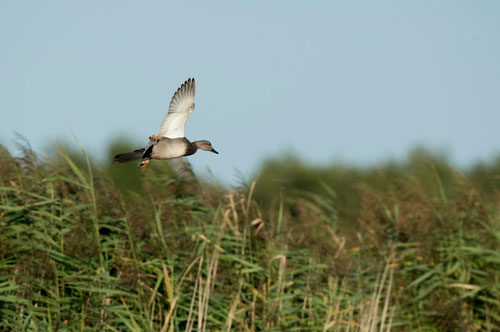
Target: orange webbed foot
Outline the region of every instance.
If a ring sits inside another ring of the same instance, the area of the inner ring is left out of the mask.
[[[150,162],[150,160],[148,160],[143,162],[137,167],[140,169],[141,169],[147,166]]]

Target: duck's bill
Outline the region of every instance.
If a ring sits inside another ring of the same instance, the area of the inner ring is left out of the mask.
[[[210,151],[211,152],[216,153],[214,154],[219,154],[216,150],[212,148]]]

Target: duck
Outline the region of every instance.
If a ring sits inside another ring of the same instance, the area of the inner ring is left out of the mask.
[[[158,135],[151,135],[148,142],[144,148],[115,155],[113,161],[116,163],[124,163],[140,159],[137,167],[141,169],[147,166],[152,159],[162,160],[178,158],[195,154],[199,150],[203,150],[218,154],[218,153],[213,147],[211,142],[207,140],[199,140],[191,142],[185,137],[184,131],[187,120],[195,107],[194,101],[195,95],[195,78],[188,78],[177,90],[174,94],[170,102],[169,109],[160,127]]]

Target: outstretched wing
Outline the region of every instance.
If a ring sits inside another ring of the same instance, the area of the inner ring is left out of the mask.
[[[171,100],[168,112],[164,119],[160,128],[158,136],[172,138],[184,137],[184,129],[189,116],[195,108],[194,102],[195,92],[195,81],[193,77],[184,82],[181,87],[178,88]]]

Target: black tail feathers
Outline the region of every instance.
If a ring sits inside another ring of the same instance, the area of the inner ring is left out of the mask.
[[[123,163],[136,160],[141,158],[145,150],[146,149],[139,149],[131,152],[122,153],[115,156],[114,157],[113,162],[118,163]]]

